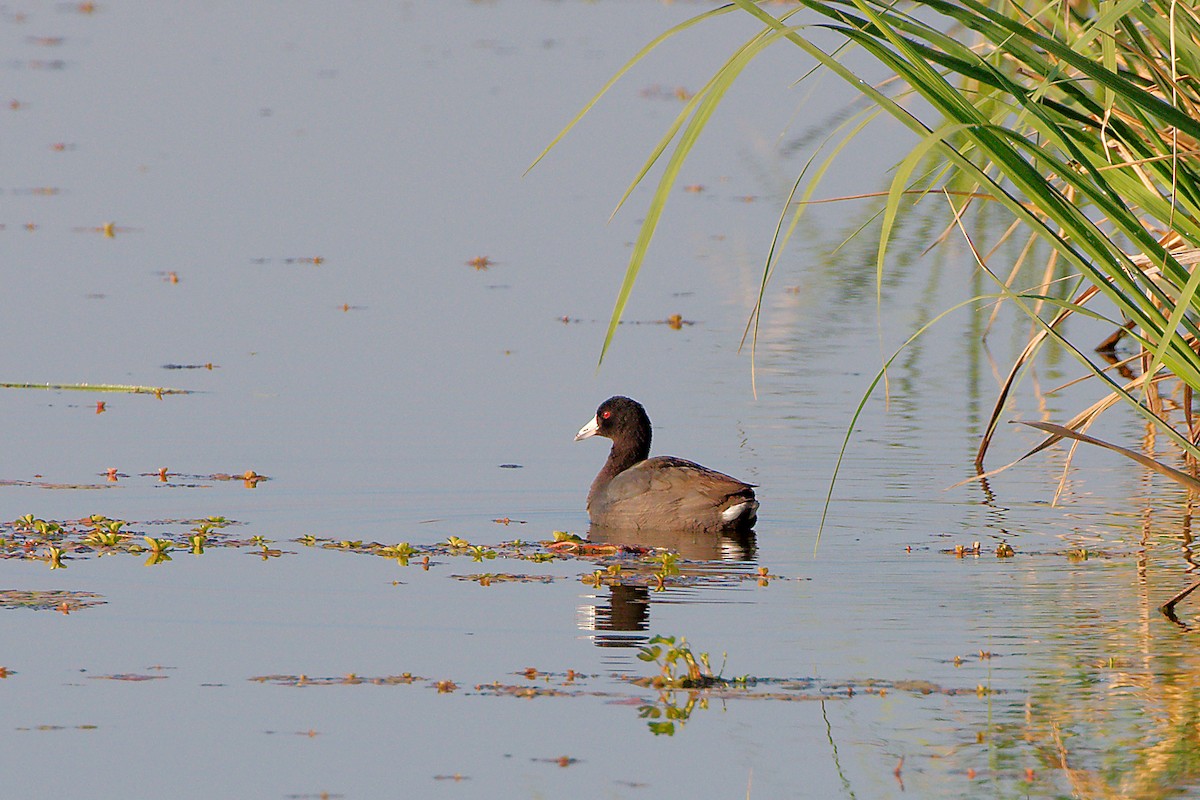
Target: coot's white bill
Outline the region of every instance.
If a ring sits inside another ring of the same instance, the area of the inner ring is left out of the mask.
[[[573,441],[579,441],[588,438],[597,434],[599,430],[599,422],[597,417],[593,417],[593,419],[582,428],[580,430],[575,437]]]

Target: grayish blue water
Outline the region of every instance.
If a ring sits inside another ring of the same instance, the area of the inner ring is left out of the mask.
[[[813,207],[767,292],[753,396],[748,352],[737,352],[782,200],[808,155],[852,97],[830,78],[791,86],[809,65],[784,48],[764,55],[732,92],[684,170],[669,209],[606,363],[595,368],[608,317],[648,194],[642,189],[606,224],[626,184],[691,92],[754,27],[735,17],[693,30],[644,62],[529,176],[524,169],[585,101],[648,39],[707,4],[505,2],[102,4],[91,14],[68,2],[4,8],[2,21],[1,382],[134,384],[192,389],[188,396],[0,389],[0,519],[123,518],[138,535],[184,537],[188,521],[217,514],[239,522],[225,532],[286,551],[265,561],[251,543],[144,567],[145,556],[68,556],[64,571],[10,548],[0,563],[0,590],[97,592],[106,603],[85,609],[0,609],[0,770],[7,797],[864,797],[1053,796],[1074,791],[1164,797],[1197,787],[1186,722],[1195,707],[1193,642],[1154,608],[1186,583],[1181,499],[1108,453],[1078,453],[1061,505],[1051,506],[1064,454],[1042,454],[991,481],[945,490],[969,475],[977,436],[1028,325],[1004,313],[984,346],[978,340],[987,312],[958,311],[900,357],[855,428],[817,551],[822,506],[851,415],[882,361],[923,321],[986,287],[961,245],[917,256],[946,222],[931,200],[901,237],[877,308],[872,234],[834,252],[873,208],[865,202]],[[655,421],[655,451],[689,457],[760,484],[761,519],[753,542],[685,548],[691,580],[662,592],[588,585],[594,562],[435,557],[432,568],[304,545],[299,537],[429,546],[453,536],[484,545],[586,532],[585,491],[606,453],[598,442],[570,442],[601,400],[617,392],[640,398]],[[661,694],[621,679],[657,671],[635,656],[651,635],[684,636],[729,676],[760,677],[750,691]],[[841,161],[819,196],[877,191],[909,141],[884,123]],[[1020,390],[1016,415],[1062,421],[1097,397],[1089,387],[1039,396],[1081,370],[1052,352]],[[1029,431],[1004,425],[988,465],[1004,464],[1038,441]],[[638,712],[685,708],[674,736],[654,735]],[[1138,425],[1116,413],[1096,426],[1098,435],[1138,443]],[[553,583],[475,583],[451,577],[484,572],[549,576]],[[495,696],[494,683],[557,688],[563,696]],[[206,476],[250,470],[270,478],[254,488]],[[269,675],[308,676],[308,687],[250,680]],[[983,555],[960,559],[940,551],[978,541]],[[368,679],[408,673],[412,685],[372,685]],[[1082,342],[1108,333],[1072,322]],[[661,322],[674,313],[694,323],[676,331]],[[992,555],[1001,540],[1017,548],[1013,560]],[[353,673],[369,682],[319,685]]]

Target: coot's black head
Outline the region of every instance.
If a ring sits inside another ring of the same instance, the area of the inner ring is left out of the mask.
[[[604,401],[599,407],[594,418],[579,431],[574,440],[578,441],[596,435],[602,436],[613,440],[614,444],[632,446],[637,450],[648,454],[650,446],[651,432],[651,423],[642,405],[631,398],[620,396],[614,396]]]

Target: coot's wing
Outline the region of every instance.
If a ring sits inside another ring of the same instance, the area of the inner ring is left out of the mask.
[[[753,523],[757,506],[752,485],[685,459],[670,457],[657,457],[642,461],[617,475],[593,501],[589,509],[594,522],[617,526],[703,529],[712,530],[746,526]]]

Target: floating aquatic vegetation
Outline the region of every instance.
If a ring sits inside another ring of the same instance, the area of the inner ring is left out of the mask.
[[[616,324],[633,326],[648,325],[665,325],[674,330],[678,330],[685,326],[697,325],[697,321],[684,319],[680,314],[674,313],[663,319],[633,320],[621,320]],[[564,315],[557,318],[558,322],[565,324],[607,324],[606,321],[595,319],[585,319]]]
[[[64,190],[58,187],[46,186],[41,186],[37,187],[24,187],[11,189],[11,193],[14,195],[55,196],[63,193]]]
[[[637,658],[658,668],[652,675],[642,676],[622,673],[588,674],[574,670],[550,671],[531,666],[509,674],[523,680],[506,679],[477,684],[463,694],[468,697],[509,697],[518,699],[599,697],[612,704],[633,706],[654,735],[675,735],[697,711],[707,710],[711,701],[755,700],[784,702],[844,700],[885,697],[892,691],[910,695],[981,700],[999,691],[982,684],[971,687],[949,687],[928,680],[830,679],[815,677],[768,677],[745,675],[729,678],[723,677],[724,665],[714,673],[708,654],[694,651],[686,638],[660,635],[649,639]],[[371,677],[351,672],[340,676],[311,676],[304,674],[274,674],[251,677],[249,681],[293,688],[332,686],[401,686],[418,685],[442,694],[458,692],[462,685],[452,678],[427,678],[408,673]],[[977,655],[956,658],[956,662],[988,662],[998,654],[981,650]],[[591,688],[590,683],[601,678],[628,687],[627,691]]]
[[[917,680],[886,681],[876,680],[852,681],[827,681],[814,678],[765,678],[746,675],[730,678],[723,678],[724,665],[715,675],[712,671],[708,653],[695,653],[685,639],[659,635],[652,637],[637,656],[640,660],[659,666],[658,674],[646,677],[617,676],[631,684],[656,690],[658,694],[655,700],[638,705],[639,716],[647,720],[648,729],[655,735],[672,735],[687,722],[695,711],[706,709],[710,699],[749,699],[782,701],[848,699],[858,694],[884,696],[891,690],[920,695],[969,696],[983,697],[996,691],[982,684],[970,689],[947,688],[929,681]],[[994,654],[980,651],[980,661],[989,660]]]
[[[391,675],[379,677],[364,677],[351,673],[338,677],[311,677],[304,674],[294,675],[276,674],[252,677],[248,680],[253,682],[283,686],[301,687],[314,686],[374,685],[381,686],[409,685],[419,682],[426,683],[429,679],[406,672],[397,675]],[[434,686],[445,681],[432,683]]]
[[[585,584],[593,586],[632,586],[661,591],[674,587],[724,586],[750,582],[766,588],[772,581],[789,579],[743,561],[689,561],[669,549],[638,545],[589,542],[574,534],[556,530],[553,541],[527,542],[516,539],[492,545],[477,545],[453,534],[441,543],[417,545],[407,542],[391,545],[360,540],[338,540],[308,535],[292,540],[305,546],[389,558],[406,567],[414,562],[424,570],[441,565],[449,558],[470,558],[474,563],[504,558],[536,563],[580,561],[587,564],[589,570],[578,578]],[[515,572],[489,572],[451,575],[456,580],[476,582],[485,587],[498,582],[550,583],[560,576],[541,576]]]
[[[247,540],[234,538],[223,530],[235,522],[217,516],[192,520],[158,520],[131,524],[141,526],[189,526],[185,532],[174,535],[152,536],[133,531],[129,522],[96,515],[76,520],[50,521],[27,514],[9,523],[0,523],[0,558],[46,561],[51,569],[67,568],[67,560],[122,554],[133,555],[147,554],[147,566],[169,562],[173,550],[185,550],[197,555],[202,554],[207,546],[236,547],[259,547],[259,554],[268,549],[262,536]]]
[[[69,391],[113,392],[116,393],[151,394],[161,399],[164,395],[175,395],[192,394],[192,390],[174,388],[134,385],[77,383],[73,384],[34,383],[0,382],[0,388]]]
[[[129,682],[142,682],[158,680],[164,680],[169,676],[163,675],[152,675],[140,673],[119,673],[115,674],[87,676],[92,680],[107,680]]]
[[[645,695],[590,689],[587,682],[599,676],[586,675],[570,670],[564,673],[545,672],[531,667],[517,674],[527,678],[527,682],[495,681],[474,686],[474,694],[481,696],[503,696],[521,699],[591,697],[607,698],[611,704],[635,706],[639,717],[647,720],[648,730],[655,735],[674,735],[696,712],[708,709],[710,701],[754,700],[783,702],[849,700],[858,697],[885,697],[891,691],[920,696],[936,695],[944,697],[982,698],[996,691],[982,685],[969,688],[946,687],[929,681],[915,680],[894,681],[871,679],[849,681],[799,677],[787,678],[745,676],[726,678],[712,672],[706,654],[693,652],[685,639],[657,636],[651,639],[639,657],[658,666],[658,673],[650,676],[615,674],[607,676],[638,690],[649,690],[655,693],[649,700]]]
[[[18,727],[14,730],[25,732],[34,731],[50,731],[73,730],[83,730],[85,731],[98,730],[99,726],[92,724],[84,724],[71,726],[67,726],[51,724],[44,724],[31,727]]]
[[[691,98],[694,93],[683,86],[665,87],[655,84],[639,90],[639,96],[646,99],[659,100],[685,101]]]
[[[474,544],[456,535],[434,544],[397,543],[393,545],[359,540],[324,538],[309,534],[289,540],[305,547],[389,558],[406,567],[414,564],[426,572],[456,559],[466,559],[475,564],[506,559],[534,563],[584,564],[586,570],[577,579],[591,587],[639,587],[661,592],[675,587],[734,586],[751,581],[764,588],[776,580],[789,580],[745,561],[690,561],[667,549],[633,545],[587,542],[572,533],[556,532],[554,541],[527,542],[516,538],[490,545]],[[42,560],[52,569],[66,568],[75,560],[122,554],[144,556],[147,567],[168,563],[181,552],[201,556],[211,548],[236,548],[265,561],[295,554],[263,536],[237,537],[225,529],[236,523],[223,517],[186,520],[155,520],[133,523],[96,514],[79,520],[47,521],[29,513],[9,523],[0,522],[0,559]],[[451,579],[487,586],[499,583],[548,584],[569,576],[500,569],[448,575]],[[155,473],[142,473],[162,480],[181,477],[163,468]],[[178,526],[182,531],[151,533],[148,526]]]
[[[1095,558],[1109,559],[1133,555],[1133,553],[1120,554],[1098,549],[1083,547],[1075,547],[1066,549],[1040,550],[1020,550],[1021,555],[1025,557],[1065,557],[1071,561],[1084,561]],[[978,558],[985,555],[993,555],[998,558],[1014,558],[1018,552],[1007,542],[1001,542],[992,550],[985,550],[980,541],[975,541],[968,545],[958,544],[951,548],[938,549],[939,554],[951,555],[957,558]],[[909,546],[908,551],[913,551]]]
[[[102,595],[90,592],[62,590],[0,590],[0,609],[26,609],[40,611],[50,610],[66,613],[107,603]]]
[[[0,486],[24,486],[40,488],[52,490],[90,490],[114,488],[103,484],[87,484],[59,483],[43,481],[0,479]]]
[[[537,575],[502,573],[483,573],[481,574],[469,574],[465,575],[455,574],[449,577],[461,581],[476,582],[483,586],[489,586],[495,583],[552,583],[557,579],[550,575]]]
[[[268,264],[276,261],[291,265],[300,264],[320,265],[325,263],[325,258],[321,256],[314,256],[310,257],[287,257],[274,259],[265,257],[256,258],[252,259],[252,263],[259,264]]]
[[[119,227],[113,222],[107,221],[98,226],[90,227],[75,227],[72,231],[84,233],[101,233],[105,238],[114,239],[118,233],[128,233],[142,230],[137,228]]]
[[[258,484],[273,479],[249,469],[237,474],[224,473],[194,474],[171,472],[163,467],[151,472],[137,473],[137,477],[153,477],[164,488],[180,489],[199,488],[210,488],[213,484],[240,481],[245,488],[256,488]],[[111,467],[98,474],[106,479],[104,484],[63,483],[40,480],[24,480],[0,479],[0,486],[24,486],[48,489],[67,490],[89,490],[111,488],[122,480],[130,478],[130,474],[122,472],[117,467]],[[102,402],[97,404],[96,413],[104,413],[106,405]]]

